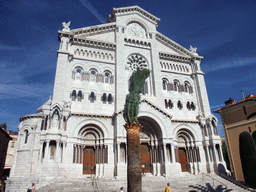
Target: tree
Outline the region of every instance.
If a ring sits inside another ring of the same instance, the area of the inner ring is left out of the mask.
[[[240,157],[242,165],[243,172],[245,181],[246,184],[251,187],[256,188],[256,147],[251,135],[250,134],[249,132],[245,131],[239,135],[239,141]]]
[[[225,141],[223,142],[222,143],[222,151],[224,159],[225,163],[226,161],[227,168],[230,172],[231,170],[231,169],[229,157],[227,147],[227,145]]]
[[[252,135],[255,145],[256,145],[256,131],[254,131]]]
[[[6,130],[7,129],[7,125],[5,121],[3,124],[0,124],[0,127],[4,128]]]
[[[146,78],[149,77],[150,71],[147,69],[141,69],[137,68],[133,73],[130,79],[130,83],[129,92],[126,97],[126,103],[125,103],[123,116],[126,122],[125,126],[127,133],[127,153],[128,157],[127,176],[127,187],[129,192],[142,192],[141,166],[140,145],[140,138],[139,133],[141,129],[141,126],[138,121],[138,115],[140,99],[140,94]]]

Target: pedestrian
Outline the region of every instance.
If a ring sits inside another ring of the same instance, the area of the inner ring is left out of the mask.
[[[119,192],[124,192],[124,188],[122,186],[120,189],[121,191]]]
[[[167,185],[165,189],[165,192],[171,192],[171,190],[169,186],[171,185],[168,183],[167,184]]]
[[[32,192],[36,192],[35,183],[32,183]]]

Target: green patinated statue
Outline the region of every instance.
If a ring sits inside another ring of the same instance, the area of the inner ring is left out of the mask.
[[[130,77],[130,81],[129,94],[127,94],[126,99],[126,103],[125,103],[123,116],[126,122],[129,123],[133,123],[137,122],[139,107],[140,98],[140,94],[144,85],[146,78],[148,78],[150,73],[151,72],[147,69],[142,69],[141,71],[138,67],[137,70],[133,72],[132,76]]]

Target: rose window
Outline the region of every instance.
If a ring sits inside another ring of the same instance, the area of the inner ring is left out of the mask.
[[[138,54],[134,54],[130,55],[127,59],[128,60],[127,63],[132,71],[136,70],[137,68],[142,69],[147,67],[147,62],[144,57]]]

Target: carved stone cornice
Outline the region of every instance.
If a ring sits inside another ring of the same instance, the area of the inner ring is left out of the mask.
[[[85,117],[98,118],[111,118],[114,116],[110,115],[98,114],[92,114],[78,113],[71,113],[71,116]]]
[[[188,120],[182,120],[176,119],[172,119],[171,122],[176,123],[192,123],[197,124],[200,122],[198,121],[194,121],[190,120],[192,121]]]
[[[107,22],[110,23],[115,22],[116,19],[115,18],[117,14],[124,14],[131,13],[135,13],[135,12],[145,17],[155,24],[156,26],[159,23],[160,19],[146,11],[138,6],[132,6],[128,7],[118,8],[113,8],[111,15],[110,14]]]
[[[92,47],[102,48],[115,50],[116,48],[116,44],[108,42],[94,40],[90,40],[77,36],[76,36],[71,39],[72,43],[73,44],[80,45],[84,45]]]
[[[21,117],[20,118],[20,122],[25,121],[23,120],[34,118],[42,118],[45,116],[43,115],[36,114],[33,114],[29,115],[25,115]]]
[[[190,63],[191,61],[191,57],[187,56],[183,56],[167,53],[159,52],[159,58],[165,60],[177,61]]]
[[[96,33],[100,33],[104,32],[111,31],[115,30],[116,26],[116,24],[114,23],[106,23],[108,24],[96,25],[98,26],[93,26],[77,29],[71,30],[71,33],[74,35],[86,35],[84,36],[89,35]]]

